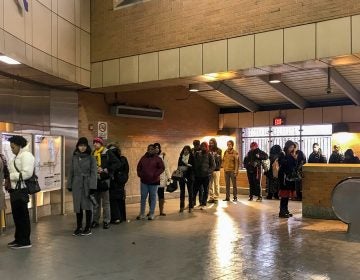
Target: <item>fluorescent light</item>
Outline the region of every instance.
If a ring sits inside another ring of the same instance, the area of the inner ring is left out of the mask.
[[[189,91],[192,92],[198,92],[199,90],[199,85],[197,84],[189,84]]]
[[[269,77],[269,83],[276,84],[276,83],[280,83],[281,81],[281,75],[279,74],[270,74]]]
[[[21,63],[7,56],[1,55],[0,57],[0,61],[1,61],[7,64],[15,65],[17,64],[21,64]]]

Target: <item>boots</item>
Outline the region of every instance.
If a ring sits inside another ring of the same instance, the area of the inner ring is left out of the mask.
[[[164,214],[164,209],[165,199],[159,199],[159,204],[160,216],[166,216],[165,212]]]

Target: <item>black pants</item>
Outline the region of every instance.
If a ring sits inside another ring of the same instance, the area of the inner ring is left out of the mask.
[[[301,201],[302,199],[302,180],[295,182],[296,198],[297,200]]]
[[[29,245],[31,244],[30,237],[31,230],[29,213],[28,208],[28,203],[23,201],[14,201],[16,202],[11,202],[12,213],[15,226],[15,238],[16,242],[20,245]]]
[[[289,214],[288,205],[289,198],[287,197],[282,197],[280,201],[280,214]]]
[[[185,185],[187,186],[188,194],[189,205],[189,209],[193,208],[194,205],[193,204],[194,199],[193,198],[193,182],[189,179],[188,178],[186,182],[185,179],[181,179],[179,182],[180,190],[180,209],[183,209],[185,206]]]
[[[261,197],[261,192],[260,179],[257,178],[257,173],[251,173],[247,172],[247,175],[250,188],[250,193],[249,195],[250,197],[255,196]]]
[[[92,211],[90,210],[85,210],[86,214],[86,223],[85,228],[88,229],[91,227],[92,217]],[[77,229],[81,229],[82,228],[83,220],[83,211],[81,208],[79,213],[76,213],[77,221]]]
[[[200,205],[205,206],[207,202],[209,190],[209,183],[210,177],[208,176],[206,177],[195,177],[194,188],[194,206],[196,203],[196,199],[197,193],[199,193],[199,197]]]
[[[115,222],[116,220],[120,220],[120,222],[125,222],[126,220],[126,206],[125,199],[123,198],[118,198],[120,199],[115,198],[111,198],[110,201],[111,218],[111,222]]]

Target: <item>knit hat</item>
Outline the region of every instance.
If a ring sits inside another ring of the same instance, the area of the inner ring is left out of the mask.
[[[85,137],[80,137],[82,138],[79,138],[77,143],[76,146],[77,147],[81,145],[89,146],[88,141],[89,140]]]
[[[257,149],[258,148],[258,144],[256,142],[252,142],[250,145],[250,148],[254,148]]]
[[[95,139],[94,137],[93,144],[97,143],[101,143],[99,144],[104,145],[104,140],[102,138],[98,137],[96,137]]]

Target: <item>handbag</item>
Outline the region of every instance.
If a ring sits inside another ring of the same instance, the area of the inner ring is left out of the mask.
[[[172,180],[167,186],[166,188],[166,192],[170,192],[171,193],[177,190],[178,188],[178,182],[176,180]]]
[[[22,174],[17,167],[14,159],[14,166],[17,171],[20,175],[19,176],[19,180],[17,184],[23,182],[24,182],[26,187],[27,187],[28,194],[30,194],[31,195],[41,191],[41,190],[40,186],[38,182],[38,178],[36,174],[34,169],[33,174],[29,179],[25,180],[23,180]]]
[[[27,189],[22,189],[21,187],[22,181],[18,180],[16,185],[15,189],[10,189],[9,191],[11,204],[12,203],[20,202],[27,203],[29,202],[29,197]]]
[[[172,174],[172,178],[178,179],[183,178],[183,171],[178,167]]]

